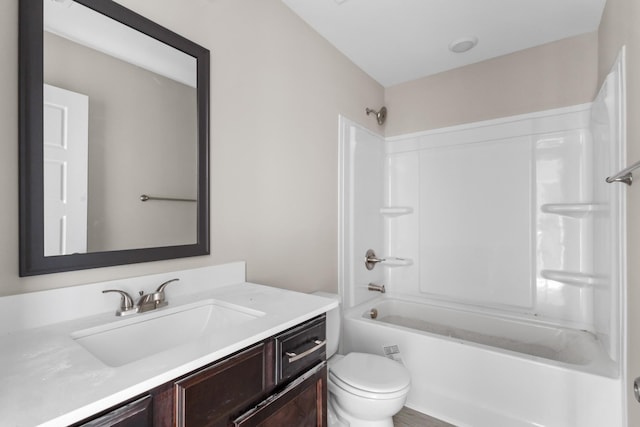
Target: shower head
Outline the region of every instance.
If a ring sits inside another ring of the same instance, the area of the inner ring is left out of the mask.
[[[376,111],[372,109],[368,108],[366,108],[366,114],[369,115],[372,113],[375,114],[377,121],[379,125],[383,125],[386,119],[387,114],[387,110],[384,106],[378,111]]]

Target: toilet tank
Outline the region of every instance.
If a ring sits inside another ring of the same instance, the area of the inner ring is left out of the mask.
[[[340,338],[341,328],[341,314],[340,305],[332,310],[329,310],[326,314],[326,333],[327,345],[326,349],[327,353],[326,355],[327,359],[334,355],[337,351]],[[340,296],[336,294],[318,291],[313,293],[313,295],[336,300],[340,303]]]

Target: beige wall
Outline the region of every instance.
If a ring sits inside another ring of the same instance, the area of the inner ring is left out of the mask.
[[[386,90],[385,103],[389,110],[388,122],[386,126],[386,136],[391,136],[460,124],[591,102],[596,94],[597,72],[597,33],[591,33],[532,48],[391,87]]]
[[[0,65],[0,127],[4,133],[0,151],[0,193],[3,197],[0,212],[0,295],[5,295],[239,260],[247,260],[249,280],[304,291],[318,289],[337,290],[337,168],[338,164],[337,119],[340,113],[376,128],[375,121],[365,119],[364,108],[383,105],[383,88],[355,66],[296,16],[278,0],[162,0],[123,0],[119,2],[211,50],[211,256],[22,278],[18,278],[18,169],[17,104],[18,0],[0,1],[0,48],[4,59]]]
[[[636,119],[640,113],[640,35],[640,3],[636,0],[608,0],[599,29],[599,81],[603,80],[609,71],[622,45],[626,45],[627,72],[627,161],[631,163],[640,160],[640,122]],[[627,270],[627,339],[628,343],[627,360],[627,373],[628,381],[625,390],[628,401],[629,426],[640,426],[640,404],[633,398],[633,378],[640,376],[640,304],[640,264],[636,261],[640,256],[640,194],[636,186],[627,189],[627,243],[628,247]]]

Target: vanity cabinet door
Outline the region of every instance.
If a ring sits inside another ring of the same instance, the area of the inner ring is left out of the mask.
[[[142,398],[111,410],[89,421],[76,424],[77,427],[153,427],[152,408],[152,400],[151,396],[146,396]]]
[[[281,427],[285,426],[306,427],[327,427],[327,374],[326,361],[322,363],[297,379],[290,384],[281,392],[270,397],[255,408],[242,415],[234,421],[233,427]]]
[[[268,357],[267,345],[261,343],[231,357],[193,374],[175,383],[177,402],[176,415],[178,427],[225,427],[229,425],[230,419],[241,411],[263,399],[273,379],[273,374],[268,375],[269,367],[274,363],[268,363],[268,359],[272,360],[272,356]]]

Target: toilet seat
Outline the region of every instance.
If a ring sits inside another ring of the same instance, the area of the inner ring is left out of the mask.
[[[410,386],[410,375],[406,368],[397,362],[377,355],[361,353],[351,353],[330,364],[329,375],[330,379],[335,385],[352,394],[370,399],[377,399],[381,400],[398,398],[406,395]]]

